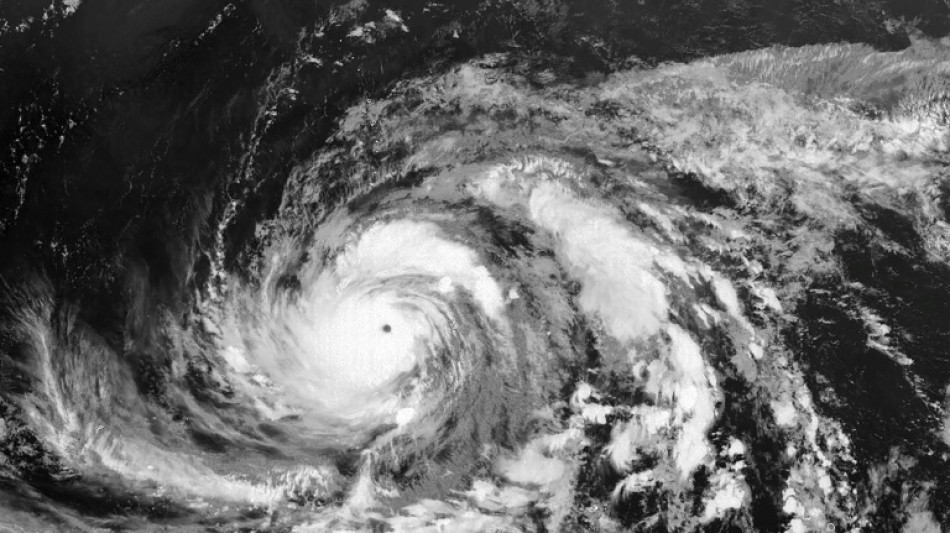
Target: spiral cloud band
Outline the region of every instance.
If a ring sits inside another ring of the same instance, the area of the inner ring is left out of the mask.
[[[58,312],[42,278],[22,294],[24,311],[4,329],[20,351],[4,360],[31,376],[32,387],[15,395],[22,425],[0,425],[2,435],[32,435],[51,473],[89,493],[134,494],[138,513],[185,530],[209,523],[266,530],[543,531],[694,530],[732,523],[790,531],[857,530],[881,517],[869,479],[891,479],[903,497],[905,522],[933,528],[950,481],[940,476],[950,440],[945,413],[947,368],[937,352],[919,349],[923,338],[941,346],[927,315],[904,316],[906,301],[875,284],[885,277],[915,276],[937,288],[950,248],[942,168],[948,147],[947,123],[926,94],[910,94],[883,119],[854,106],[858,76],[888,86],[947,72],[947,62],[921,48],[887,54],[852,44],[792,50],[771,50],[620,72],[603,79],[565,82],[553,66],[543,78],[525,74],[519,59],[494,55],[431,77],[399,83],[381,100],[363,100],[346,112],[327,147],[293,169],[275,217],[255,227],[255,246],[245,252],[245,270],[225,268],[218,249],[208,285],[196,288],[195,309],[184,319],[163,315],[149,342],[162,347],[163,360],[124,360],[116,343],[97,334],[69,304]],[[831,379],[842,367],[877,362],[864,376],[891,376],[900,383],[900,412],[863,410],[872,400],[860,383]],[[928,427],[895,435],[891,446],[862,437],[854,424],[895,424],[905,411],[927,421]],[[821,73],[806,95],[790,73],[804,67]],[[899,208],[909,213],[900,233],[875,224]],[[271,94],[292,94],[294,78],[274,77]],[[846,422],[831,415],[849,409],[868,415]],[[912,472],[915,484],[897,486],[898,472]],[[830,323],[848,325],[849,336],[830,334]],[[844,360],[849,345],[866,359]],[[915,374],[915,367],[932,363],[936,371]],[[908,256],[927,268],[903,268]],[[161,386],[141,387],[142,373]],[[841,57],[858,70],[839,70]]]

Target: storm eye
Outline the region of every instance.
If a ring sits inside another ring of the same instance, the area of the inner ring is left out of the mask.
[[[387,333],[391,332],[392,329],[390,325],[388,324],[384,324],[382,327],[383,332]]]

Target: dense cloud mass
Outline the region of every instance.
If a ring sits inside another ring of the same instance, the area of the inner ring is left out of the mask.
[[[535,1],[316,5],[302,2],[92,4],[73,1],[43,6],[15,2],[0,8],[0,170],[0,525],[18,530],[347,531],[940,531],[950,519],[950,93],[949,9],[943,2],[645,2]]]

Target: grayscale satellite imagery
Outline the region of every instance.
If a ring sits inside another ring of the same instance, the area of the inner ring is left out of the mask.
[[[328,533],[600,532],[950,533],[950,0],[0,0],[0,533],[95,532]]]

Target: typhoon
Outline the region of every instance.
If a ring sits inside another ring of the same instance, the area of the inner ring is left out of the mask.
[[[335,120],[325,143],[289,165],[269,215],[249,226],[241,214],[252,206],[256,185],[237,176],[223,203],[196,196],[180,208],[212,220],[180,251],[156,235],[149,246],[198,260],[165,267],[182,275],[164,277],[149,260],[123,262],[121,328],[97,318],[112,312],[110,301],[76,297],[39,269],[8,268],[0,279],[0,530],[25,531],[604,531],[896,531],[940,533],[950,521],[950,175],[950,44],[921,38],[903,51],[886,52],[858,44],[776,47],[653,66],[634,61],[605,76],[576,76],[555,58],[499,52],[399,81],[373,98],[356,99]],[[257,143],[311,80],[299,74],[321,59],[301,52],[270,76],[240,168],[253,167]],[[399,13],[391,12],[347,35],[367,42],[406,30]],[[184,313],[166,302],[181,286],[188,295]],[[253,236],[235,250],[233,232]]]

